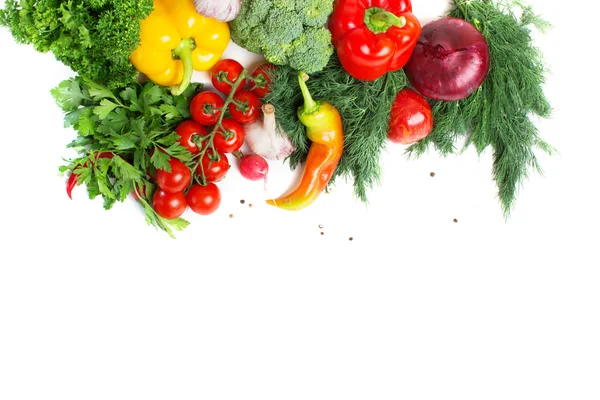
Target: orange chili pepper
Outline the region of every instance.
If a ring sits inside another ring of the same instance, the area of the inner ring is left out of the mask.
[[[326,102],[313,100],[305,82],[308,78],[307,74],[301,70],[298,77],[305,104],[298,109],[298,116],[303,125],[307,128],[307,136],[312,143],[307,156],[303,173],[299,184],[291,193],[275,199],[267,200],[268,204],[287,210],[300,210],[312,204],[327,186],[342,156],[344,141],[343,129],[340,114],[334,106]]]

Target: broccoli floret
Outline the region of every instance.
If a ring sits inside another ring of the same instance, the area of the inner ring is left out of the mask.
[[[321,0],[295,0],[298,6],[298,10],[302,9],[303,24],[307,26],[316,27],[324,26],[327,22],[329,16],[333,10],[333,2]]]
[[[314,70],[314,65],[326,65],[333,53],[333,48],[331,45],[331,33],[327,30],[312,27],[306,29],[300,37],[293,42],[287,52],[288,56],[287,65],[297,70],[302,70],[308,73],[318,72],[320,70]]]
[[[274,64],[279,65],[288,65],[288,50],[292,44],[285,44],[283,45],[275,45],[268,47],[265,51],[264,55],[267,60]]]
[[[296,69],[301,69],[309,73],[321,71],[327,64],[333,52],[330,33],[326,26],[327,20],[333,9],[333,0],[245,0],[236,19],[230,22],[231,38],[236,44],[254,53],[262,53],[269,62],[278,65],[289,65]]]
[[[294,11],[296,7],[296,3],[295,0],[272,0],[273,2],[273,6],[276,8],[281,9],[287,11]]]
[[[256,27],[252,32],[256,35],[256,39],[264,43],[272,43],[280,45],[289,43],[298,38],[303,32],[303,27],[302,23],[293,12],[275,8],[272,10],[267,19],[261,24]]]

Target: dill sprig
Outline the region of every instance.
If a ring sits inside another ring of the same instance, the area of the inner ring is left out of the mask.
[[[453,0],[453,6],[448,15],[472,22],[482,32],[488,43],[491,59],[488,76],[479,90],[466,99],[455,102],[431,101],[435,128],[429,136],[408,148],[407,153],[412,158],[425,153],[431,144],[443,155],[454,153],[458,150],[463,151],[472,144],[480,155],[490,146],[493,150],[493,166],[492,175],[498,187],[498,195],[505,217],[508,218],[519,190],[532,169],[543,174],[535,154],[536,148],[552,155],[553,149],[540,138],[538,130],[531,117],[536,115],[543,118],[550,117],[552,109],[543,91],[546,70],[541,53],[532,43],[531,26],[543,31],[550,25],[534,13],[531,8],[517,1],[501,0]],[[465,139],[461,149],[455,148],[458,139]],[[520,11],[519,17],[514,11]]]
[[[355,196],[367,204],[367,191],[380,182],[382,174],[380,166],[380,156],[386,145],[387,133],[391,107],[396,95],[407,83],[405,74],[402,70],[389,73],[375,81],[363,82],[352,77],[342,67],[337,56],[333,55],[325,69],[317,74],[313,74],[307,82],[308,87],[314,99],[328,102],[337,108],[341,116],[344,130],[344,151],[339,164],[330,182],[331,185],[340,176],[353,179]],[[286,66],[279,66],[273,73],[271,91],[264,100],[275,107],[277,119],[297,149],[289,156],[290,167],[294,169],[305,160],[311,143],[306,136],[306,129],[297,117],[297,109],[303,102],[298,83],[298,71]]]

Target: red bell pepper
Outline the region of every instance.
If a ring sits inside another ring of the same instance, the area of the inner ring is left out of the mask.
[[[410,0],[336,0],[329,24],[329,28],[332,34],[332,42],[336,49],[338,57],[343,67],[349,74],[357,79],[365,81],[375,80],[390,71],[401,69],[408,61],[416,45],[421,32],[421,26],[418,20],[412,13],[412,5]]]

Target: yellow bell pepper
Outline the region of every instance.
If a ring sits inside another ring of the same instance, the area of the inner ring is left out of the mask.
[[[136,69],[144,74],[152,81],[161,86],[171,86],[171,92],[175,95],[181,94],[189,84],[194,70],[201,71],[206,71],[213,67],[222,56],[230,40],[229,24],[205,17],[196,12],[192,0],[154,0],[154,10],[141,23],[140,45],[131,55],[130,59]]]

